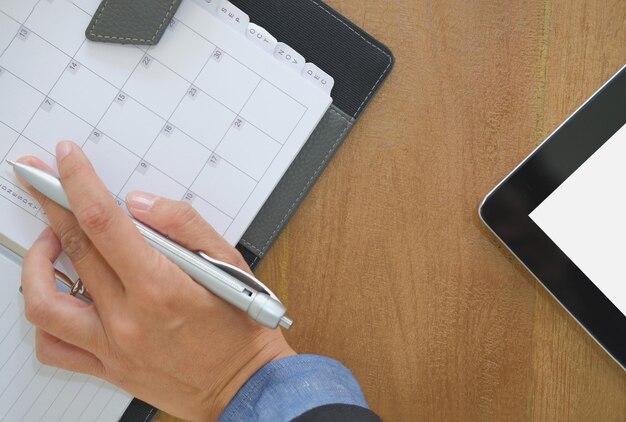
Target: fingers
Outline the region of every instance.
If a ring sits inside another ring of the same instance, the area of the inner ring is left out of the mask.
[[[127,207],[134,217],[188,249],[194,251],[201,251],[214,258],[232,264],[249,272],[248,267],[240,253],[227,242],[188,203],[161,198],[151,194],[140,192],[131,192],[127,198]]]
[[[35,242],[24,258],[21,283],[25,302],[25,313],[28,320],[34,325],[67,342],[94,353],[102,342],[103,330],[98,315],[93,307],[69,295],[57,291],[55,281],[53,264],[61,252],[61,245],[51,229],[47,228]]]
[[[120,277],[123,283],[146,276],[146,265],[138,265],[138,263],[149,263],[154,256],[154,252],[146,243],[132,222],[117,205],[114,201],[112,196],[98,177],[87,158],[78,146],[70,142],[62,142],[57,145],[57,161],[62,182],[75,216],[80,226],[105,259]]]
[[[48,199],[25,182],[20,180],[45,210],[50,224],[61,243],[63,250],[71,260],[85,285],[96,302],[97,306],[104,306],[114,300],[118,299],[123,292],[123,287],[117,276],[95,248],[80,226],[72,213]],[[52,169],[40,160],[33,157],[23,157],[20,162],[27,164],[52,173]]]
[[[61,368],[69,371],[82,373],[99,377],[105,376],[105,370],[101,361],[93,354],[76,346],[63,341],[37,327],[36,332],[36,355],[39,362],[45,365]]]

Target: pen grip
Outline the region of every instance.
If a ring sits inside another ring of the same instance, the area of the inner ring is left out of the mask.
[[[140,232],[149,244],[178,266],[193,279],[214,294],[246,313],[257,322],[269,328],[275,329],[280,325],[288,328],[291,323],[285,324],[284,317],[287,309],[278,301],[273,299],[265,293],[261,293],[243,283],[224,271],[198,255],[182,247],[157,233],[141,223],[133,220]]]
[[[159,235],[139,222],[134,221],[139,230],[149,244],[182,269],[187,274],[204,287],[219,297],[227,301],[241,310],[247,312],[252,296],[256,293],[250,289],[246,289],[230,277],[228,277],[220,270],[211,264],[200,261],[200,257]]]

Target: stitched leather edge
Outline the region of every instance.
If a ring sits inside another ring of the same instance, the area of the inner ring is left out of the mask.
[[[246,240],[242,238],[240,241],[240,243],[247,247],[249,249],[253,252],[258,253],[256,254],[262,253],[258,248],[251,243]]]
[[[388,60],[388,64],[381,74],[379,78],[374,85],[355,113],[355,116],[358,116],[360,112],[376,90],[392,65],[393,63],[393,57],[378,46],[374,44],[360,34],[351,26],[350,26],[346,20],[342,19],[333,12],[334,10],[324,6],[315,0],[309,0],[309,1],[328,14],[343,25],[345,26],[373,48],[377,50],[385,56]]]
[[[152,416],[156,414],[157,410],[155,407],[152,407],[144,420],[144,422],[147,422]]]
[[[257,255],[253,261],[250,265],[251,269],[255,270],[254,269],[259,261],[260,261],[261,257]]]
[[[281,228],[295,207],[295,206],[299,204],[305,193],[311,185],[318,177],[321,171],[327,164],[331,156],[336,149],[346,133],[346,132],[352,128],[351,121],[341,114],[331,108],[329,111],[337,116],[348,124],[345,129],[341,132],[336,140],[328,151],[321,163],[305,185],[275,228],[266,242],[259,251],[262,257],[267,251],[268,246],[272,243]]]
[[[171,4],[162,21],[155,33],[151,39],[138,38],[122,37],[106,35],[96,34],[95,32],[97,24],[108,5],[110,0],[105,0],[100,9],[97,16],[93,20],[93,22],[89,28],[89,34],[93,37],[105,39],[122,40],[126,41],[143,42],[154,42],[165,24],[170,18],[173,10],[176,5],[177,0],[172,0]]]

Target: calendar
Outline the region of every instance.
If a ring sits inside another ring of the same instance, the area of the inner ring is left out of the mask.
[[[69,139],[80,145],[118,204],[124,208],[124,197],[132,190],[142,190],[189,203],[233,245],[237,243],[331,104],[332,77],[249,20],[243,12],[225,0],[184,0],[158,45],[151,47],[90,42],[83,34],[101,0],[0,0],[0,200],[0,232],[27,249],[46,225],[46,217],[39,204],[20,187],[7,161],[34,154],[55,169],[54,149],[57,141]],[[0,283],[0,420],[93,421],[118,420],[132,397],[99,379],[44,366],[35,360],[34,329],[26,322],[17,285]]]
[[[329,91],[318,76],[322,71],[253,23],[229,2],[187,0],[183,2],[159,44],[152,47],[98,43],[86,40],[84,32],[100,2],[96,0],[0,0],[0,156],[3,160],[0,166],[0,230],[23,246],[28,247],[47,220],[39,206],[18,184],[6,160],[33,154],[54,167],[54,147],[59,140],[70,139],[80,144],[120,207],[129,191],[142,190],[173,199],[187,201],[233,245],[237,243],[332,102]]]

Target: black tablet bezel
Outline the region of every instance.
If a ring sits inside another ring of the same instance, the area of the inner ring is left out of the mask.
[[[626,65],[604,85],[486,197],[480,208],[481,219],[546,288],[621,366],[626,369],[626,317],[617,308],[528,216],[576,170],[626,123]]]

